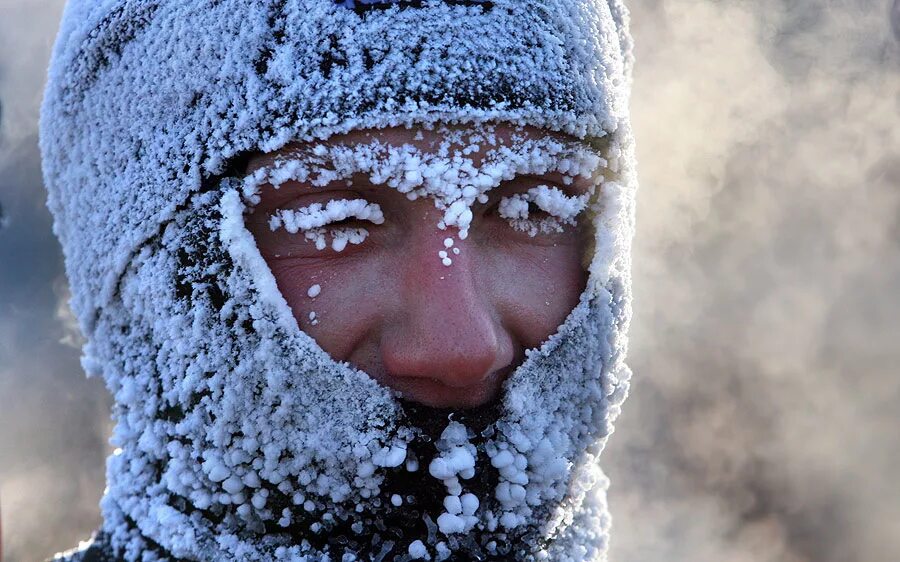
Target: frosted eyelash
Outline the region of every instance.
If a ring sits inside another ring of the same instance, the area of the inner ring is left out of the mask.
[[[585,208],[592,192],[577,196],[569,196],[558,188],[545,185],[541,185],[531,188],[527,192],[501,198],[499,205],[499,216],[507,220],[515,230],[525,232],[533,237],[541,233],[562,232],[564,225],[574,225],[577,217]],[[532,202],[551,216],[540,219],[529,218],[529,207]]]
[[[325,204],[316,203],[297,209],[281,209],[270,215],[269,226],[273,232],[281,228],[292,234],[302,232],[307,240],[313,241],[318,250],[324,250],[327,245],[327,234],[332,236],[331,246],[333,250],[339,252],[344,250],[348,244],[360,245],[368,236],[369,232],[364,228],[325,228],[330,224],[338,223],[349,218],[369,221],[377,225],[385,223],[383,213],[379,205],[362,199],[339,199],[329,201]]]

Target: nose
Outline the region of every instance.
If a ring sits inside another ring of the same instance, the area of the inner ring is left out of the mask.
[[[512,339],[504,327],[485,290],[479,291],[478,258],[476,246],[454,238],[458,254],[449,251],[453,263],[448,266],[438,253],[446,250],[443,242],[455,232],[439,230],[433,220],[416,228],[404,250],[404,258],[399,266],[397,288],[401,305],[382,333],[381,358],[388,379],[387,383],[409,399],[434,407],[475,407],[488,402],[498,394],[504,378],[512,364],[514,353]]]

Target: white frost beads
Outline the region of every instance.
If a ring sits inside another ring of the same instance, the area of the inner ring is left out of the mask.
[[[477,450],[469,441],[467,428],[458,422],[451,422],[442,433],[437,455],[429,464],[429,475],[442,481],[448,492],[443,502],[445,512],[439,515],[437,519],[438,529],[445,535],[464,533],[470,531],[479,522],[476,514],[479,504],[478,498],[470,493],[464,494],[460,479],[469,480],[475,476]]]

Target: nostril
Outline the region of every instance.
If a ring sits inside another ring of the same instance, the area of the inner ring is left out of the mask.
[[[508,374],[514,358],[512,341],[507,333],[487,317],[482,316],[480,320],[476,317],[465,323],[404,322],[383,333],[380,352],[383,370],[380,382],[396,390],[407,399],[433,407],[475,407],[489,402],[498,395],[503,381]]]

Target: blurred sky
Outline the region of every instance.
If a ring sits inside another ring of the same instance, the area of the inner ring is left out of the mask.
[[[891,31],[900,28],[900,9],[887,0],[632,0],[637,57],[633,110],[642,180],[634,261],[636,295],[631,357],[636,382],[604,461],[613,482],[611,500],[614,520],[613,562],[896,562],[900,553],[900,267],[900,42]],[[0,204],[3,208],[0,230],[0,493],[6,562],[38,561],[87,537],[99,522],[97,503],[103,490],[109,401],[101,381],[85,379],[78,362],[78,337],[68,310],[61,256],[43,200],[35,126],[46,64],[63,3],[59,0],[0,0]]]

